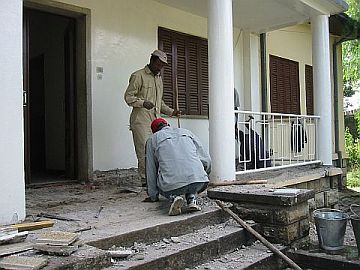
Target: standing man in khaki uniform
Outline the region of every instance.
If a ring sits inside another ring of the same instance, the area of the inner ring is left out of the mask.
[[[153,134],[150,126],[153,120],[160,117],[161,113],[171,116],[178,116],[180,112],[167,106],[162,99],[163,95],[163,84],[160,72],[167,63],[167,54],[160,50],[156,50],[151,54],[150,63],[143,68],[133,73],[129,80],[129,84],[125,92],[124,97],[127,104],[133,108],[130,117],[130,129],[132,132],[135,149],[138,161],[138,168],[139,176],[141,179],[142,186],[146,186],[145,169],[145,146],[147,139]]]

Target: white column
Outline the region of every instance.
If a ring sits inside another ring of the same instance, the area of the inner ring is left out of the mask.
[[[329,32],[328,17],[327,15],[319,15],[312,18],[311,22],[312,30],[312,50],[313,72],[314,94],[314,104],[315,114],[321,117],[318,124],[317,143],[317,148],[318,158],[326,165],[332,165],[332,103],[331,92],[330,61]]]
[[[244,78],[245,104],[244,110],[252,111],[257,112],[261,111],[261,107],[260,102],[261,102],[260,93],[260,62],[259,47],[260,43],[259,36],[256,36],[245,30],[244,35],[244,45],[243,49],[244,61],[243,60]]]
[[[1,96],[0,103],[0,150],[0,162],[1,166],[0,175],[0,224],[7,224],[25,219],[25,195],[24,172],[23,135],[23,115],[22,92],[22,16],[23,3],[22,0],[0,0],[0,42],[1,46],[0,55],[0,92]]]
[[[232,12],[232,0],[209,0],[208,29],[209,67],[209,143],[210,153],[213,162],[212,166],[211,181],[222,180],[235,180],[235,155],[234,122],[234,92],[233,55],[233,35]]]

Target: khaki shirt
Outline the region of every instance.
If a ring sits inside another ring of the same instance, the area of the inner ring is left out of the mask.
[[[154,75],[151,71],[147,65],[142,69],[137,71],[132,74],[129,80],[129,84],[125,92],[124,97],[125,100],[128,105],[134,107],[130,116],[130,128],[134,127],[134,125],[150,125],[151,121],[155,119],[160,117],[160,112],[170,116],[174,110],[167,106],[162,99],[163,95],[163,84],[160,75]],[[145,100],[152,102],[156,106],[149,110],[143,107],[143,104]]]

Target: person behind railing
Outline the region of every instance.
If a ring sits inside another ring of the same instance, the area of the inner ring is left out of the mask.
[[[251,115],[249,115],[249,119],[247,120],[248,124],[245,125],[248,130],[248,134],[245,134],[241,131],[239,132],[240,136],[239,140],[240,146],[240,160],[243,163],[241,167],[246,170],[264,168],[271,167],[270,152],[266,147],[261,137],[251,126],[252,121],[254,121],[254,117]]]
[[[291,123],[291,150],[296,153],[300,153],[305,146],[305,145],[307,142],[307,134],[303,124],[298,118],[296,121],[294,119]]]
[[[237,149],[238,149],[239,140],[239,136],[238,121],[239,117],[238,113],[235,113],[235,168],[237,169],[239,165],[239,153]],[[239,94],[236,88],[234,88],[234,111],[239,110],[240,108],[240,101]]]
[[[206,189],[209,181],[208,176],[211,170],[211,160],[209,155],[204,149],[200,141],[191,131],[181,128],[176,128],[170,127],[166,120],[162,118],[158,118],[152,122],[151,127],[153,134],[148,140],[146,144],[146,176],[148,189],[147,192],[149,197],[144,200],[146,202],[154,202],[159,200],[159,194],[169,199],[172,203],[169,210],[169,215],[179,215],[184,202],[182,195],[185,195],[186,200],[189,211],[199,211],[201,209],[196,200],[196,195]]]

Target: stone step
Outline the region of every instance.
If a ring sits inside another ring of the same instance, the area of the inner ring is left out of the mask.
[[[134,245],[134,242],[150,245],[165,238],[175,237],[203,229],[214,224],[222,224],[229,220],[229,216],[219,208],[207,208],[201,212],[183,215],[175,217],[171,217],[165,222],[160,221],[155,225],[151,224],[138,230],[130,230],[125,233],[121,233],[108,237],[101,238],[93,241],[86,241],[85,245],[79,248],[79,250],[69,256],[49,256],[48,264],[44,269],[58,270],[73,269],[81,270],[90,269],[102,269],[111,265],[111,258],[107,250],[113,246],[117,246],[130,247]],[[36,256],[35,251],[29,251],[23,255],[30,256]]]
[[[221,224],[210,225],[201,229],[170,239],[166,239],[150,244],[136,243],[130,248],[137,253],[128,259],[115,261],[113,266],[106,268],[108,270],[120,270],[131,269],[136,270],[147,269],[183,269],[197,265],[217,257],[225,253],[230,252],[253,240],[249,233],[231,219]]]
[[[108,249],[114,245],[120,245],[124,247],[132,246],[134,242],[153,243],[161,240],[162,239],[186,234],[210,225],[222,223],[229,219],[229,216],[222,210],[218,208],[211,208],[202,212],[187,214],[173,218],[169,218],[169,222],[161,223],[136,230],[131,230],[128,232],[100,239],[86,243],[90,245],[104,250]]]
[[[268,249],[259,241],[256,241],[249,246],[244,245],[232,252],[225,254],[210,261],[190,269],[188,270],[216,270],[220,269],[225,270],[229,269],[246,270],[278,270],[283,263]],[[280,245],[275,245],[278,249],[283,250],[286,248]]]

